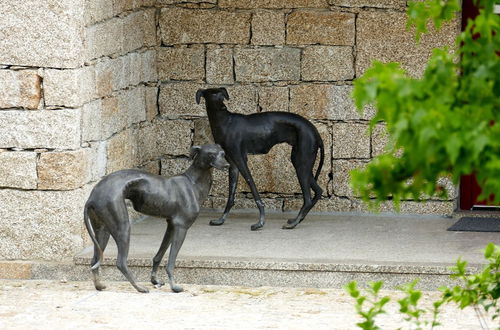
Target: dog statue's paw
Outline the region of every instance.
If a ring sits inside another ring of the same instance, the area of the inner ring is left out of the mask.
[[[254,231],[255,231],[262,228],[263,226],[264,225],[260,223],[256,223],[256,224],[251,225],[251,230]]]
[[[136,289],[140,292],[143,293],[149,293],[149,291],[146,287],[137,285]]]
[[[155,277],[151,277],[151,283],[153,284],[155,288],[159,288],[165,284],[164,282],[160,280]]]
[[[212,220],[208,223],[212,226],[218,226],[223,224],[225,220],[224,219],[220,219],[220,218],[216,220]]]
[[[184,289],[180,286],[176,284],[172,284],[174,285],[171,285],[171,290],[176,293],[178,293],[184,291]]]
[[[96,290],[101,291],[107,288],[106,287],[106,286],[100,283],[99,283],[95,284],[95,286]]]
[[[294,223],[290,224],[288,223],[284,225],[283,224],[282,229],[294,229],[297,225],[299,223]]]

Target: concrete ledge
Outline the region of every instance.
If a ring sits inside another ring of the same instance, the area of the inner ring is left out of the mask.
[[[295,230],[282,230],[281,226],[291,214],[273,213],[267,215],[267,222],[263,230],[252,232],[248,227],[258,219],[255,212],[235,212],[222,227],[210,227],[207,222],[220,214],[212,211],[203,213],[190,230],[179,256],[175,270],[177,282],[184,284],[259,286],[341,288],[354,279],[362,286],[371,281],[384,280],[384,288],[393,289],[419,278],[419,289],[435,291],[438,287],[455,285],[455,281],[450,278],[451,268],[459,257],[470,262],[469,272],[478,272],[484,262],[481,250],[491,241],[498,243],[498,233],[449,232],[445,230],[454,223],[456,219],[431,216],[411,216],[346,214],[311,214]],[[152,261],[166,228],[166,223],[163,219],[145,218],[133,224],[129,257],[129,266],[139,281],[149,282]],[[90,261],[94,249],[89,246],[75,256],[72,263],[50,263],[34,262],[29,266],[30,272],[19,272],[25,278],[70,281],[91,281]],[[126,281],[116,267],[116,247],[111,239],[100,270],[105,281]],[[160,277],[167,280],[163,265],[159,273]]]

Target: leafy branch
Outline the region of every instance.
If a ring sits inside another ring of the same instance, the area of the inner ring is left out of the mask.
[[[500,62],[497,55],[500,51],[500,17],[493,12],[494,0],[477,0],[482,7],[479,16],[469,21],[466,30],[456,38],[457,51],[453,53],[446,48],[434,49],[422,77],[418,79],[409,77],[398,63],[388,63],[374,62],[364,75],[355,81],[353,95],[357,107],[362,110],[366,104],[374,104],[378,111],[370,123],[370,131],[378,122],[385,122],[390,141],[385,154],[377,157],[363,170],[354,170],[351,174],[354,191],[365,201],[377,207],[382,201],[392,198],[397,206],[402,199],[420,199],[422,195],[446,197],[446,189],[437,181],[443,177],[450,177],[456,185],[461,176],[476,173],[482,192],[481,198],[485,199],[496,192],[495,202],[500,202],[500,126],[500,99],[497,94],[500,89]],[[408,9],[408,25],[415,27],[417,41],[426,31],[431,20],[438,30],[446,22],[453,18],[460,7],[460,0],[429,0],[424,2],[411,3]]]
[[[468,274],[466,268],[467,262],[458,259],[456,265],[451,269],[455,272],[449,277],[462,281],[462,285],[457,285],[451,288],[445,287],[440,289],[442,293],[441,298],[434,302],[431,309],[424,309],[418,306],[423,293],[415,288],[419,280],[417,280],[403,286],[402,291],[406,294],[403,298],[397,301],[399,305],[399,311],[411,329],[432,329],[440,324],[438,320],[441,306],[450,303],[455,303],[461,310],[469,306],[474,308],[482,329],[487,328],[485,312],[490,314],[492,320],[500,319],[500,306],[498,300],[500,296],[500,247],[489,242],[484,251],[484,256],[488,263],[479,274]],[[369,287],[364,294],[359,290],[356,282],[352,281],[346,285],[345,289],[355,300],[355,308],[357,313],[364,321],[356,324],[359,328],[366,330],[380,329],[376,323],[376,316],[386,313],[384,308],[390,300],[389,296],[380,297],[380,291],[383,285],[382,281],[369,283]],[[424,315],[431,315],[431,320],[424,320]]]

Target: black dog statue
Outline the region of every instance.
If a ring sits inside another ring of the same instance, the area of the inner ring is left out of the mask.
[[[202,96],[205,100],[205,104],[214,141],[222,147],[226,153],[226,158],[230,164],[229,175],[229,195],[223,215],[219,219],[210,221],[210,225],[222,225],[234,203],[239,172],[243,176],[250,188],[254,199],[259,210],[259,221],[251,226],[251,230],[262,228],[265,222],[264,207],[247,164],[247,154],[267,154],[273,146],[280,143],[289,143],[292,147],[291,160],[296,172],[303,196],[303,205],[295,218],[289,220],[282,228],[287,229],[293,229],[302,221],[310,210],[321,197],[322,190],[317,182],[324,160],[324,144],[315,126],[310,122],[297,114],[286,112],[263,112],[246,115],[229,112],[224,103],[224,99],[230,99],[226,88],[199,89],[196,94],[196,101],[199,105]],[[313,168],[317,154],[320,148],[320,159],[316,173],[313,177]],[[315,197],[311,198],[311,188],[314,192]]]
[[[191,153],[192,165],[182,174],[168,178],[134,169],[122,170],[107,175],[94,187],[85,206],[84,213],[85,225],[94,244],[94,255],[91,262],[94,283],[96,290],[102,290],[106,287],[100,282],[99,269],[100,263],[103,258],[103,252],[107,245],[110,235],[114,238],[118,249],[117,260],[117,267],[139,292],[147,293],[148,289],[137,284],[133,276],[129,271],[127,263],[129,248],[131,226],[126,206],[125,199],[129,199],[132,203],[135,210],[141,213],[152,216],[166,218],[168,223],[167,229],[159,249],[153,260],[153,266],[151,276],[151,282],[158,287],[164,284],[156,276],[160,263],[167,249],[171,245],[166,271],[169,279],[171,290],[178,293],[184,289],[175,283],[173,274],[176,258],[185,238],[187,231],[197,218],[202,204],[207,197],[212,183],[212,167],[221,169],[229,167],[224,152],[220,145],[192,146]]]

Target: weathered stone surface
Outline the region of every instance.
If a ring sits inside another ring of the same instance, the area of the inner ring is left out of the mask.
[[[157,55],[155,50],[148,50],[139,54],[141,54],[141,58],[142,72],[141,80],[145,82],[155,82],[158,80],[157,67]]]
[[[143,53],[133,52],[126,55],[125,65],[124,69],[128,85],[137,85],[143,81],[143,65],[142,61]]]
[[[170,47],[166,48],[163,47],[158,49],[158,75],[160,80],[202,80],[205,76],[205,51],[203,47],[175,48]]]
[[[83,248],[82,233],[83,206],[89,193],[87,189],[82,188],[70,191],[24,191],[12,189],[0,189],[0,217],[1,221],[0,226],[0,259],[9,260],[25,260],[36,259],[58,261],[69,260]]]
[[[102,106],[100,116],[100,134],[101,138],[107,138],[115,133],[120,131],[127,126],[128,119],[127,117],[128,113],[128,109],[120,107],[120,100],[118,94],[111,97],[102,100]]]
[[[214,143],[214,142],[208,118],[200,118],[202,119],[198,119],[194,120],[194,128],[193,145],[200,145]]]
[[[192,121],[182,120],[154,120],[151,125],[141,128],[134,134],[137,141],[137,147],[139,159],[139,163],[145,163],[148,161],[161,158],[167,156],[176,156],[189,155],[189,151],[191,146],[193,125]]]
[[[384,124],[377,124],[373,129],[371,136],[371,157],[375,157],[384,153],[389,140],[389,137]]]
[[[81,187],[90,180],[90,158],[91,154],[89,148],[74,151],[54,152],[45,152],[40,154],[40,158],[37,165],[38,181],[38,188],[45,190],[70,190]]]
[[[370,136],[368,133],[368,125],[353,123],[334,123],[332,126],[333,139],[332,150],[333,159],[363,158],[370,158]]]
[[[74,149],[80,147],[80,109],[63,110],[33,111],[0,111],[0,144],[0,148],[51,148]]]
[[[82,107],[81,130],[82,138],[82,142],[100,140],[103,135],[101,129],[104,124],[101,120],[102,108],[102,100],[99,99],[95,101],[87,103]]]
[[[196,104],[195,97],[197,90],[201,88],[209,88],[206,85],[193,83],[176,83],[174,84],[163,84],[160,88],[159,104],[160,108],[160,112],[163,117],[172,118],[178,118],[182,116],[189,116],[202,117],[206,116],[205,104],[203,98],[199,104]],[[225,102],[230,112],[246,113],[245,114],[256,112],[257,108],[257,99],[255,87],[251,86],[234,85],[227,88],[230,99]]]
[[[165,177],[171,177],[182,173],[186,171],[192,162],[186,157],[182,157],[184,158],[179,158],[161,159],[161,175]]]
[[[300,80],[300,48],[269,48],[247,49],[235,49],[235,68],[236,80],[240,82],[262,82],[271,81]]]
[[[456,208],[456,201],[423,201],[419,202],[413,201],[402,201],[400,205],[399,213],[403,214],[442,215],[447,216],[451,216]],[[372,212],[365,203],[357,199],[353,200],[353,211],[360,212]],[[392,202],[388,201],[381,204],[381,212],[397,212]]]
[[[41,96],[41,79],[36,71],[28,70],[17,71],[9,70],[0,70],[0,86],[2,86],[2,93],[0,93],[0,108],[17,108],[36,109],[39,107]]]
[[[106,174],[114,172],[118,170],[136,167],[138,164],[137,156],[138,152],[136,142],[136,138],[134,135],[137,133],[132,129],[126,129],[110,138],[107,144],[107,159]]]
[[[23,262],[0,262],[0,279],[32,279],[32,264]]]
[[[234,85],[227,88],[230,99],[225,101],[225,105],[226,104],[229,111],[244,114],[249,114],[257,112],[257,91],[253,86],[249,85]]]
[[[319,44],[324,45],[351,46],[355,44],[355,18],[354,14],[337,12],[300,11],[299,11],[294,11],[288,17],[286,43],[294,45],[296,44],[301,45]]]
[[[37,159],[37,154],[33,152],[20,152],[0,151],[0,187],[18,188],[25,189],[36,189],[37,185],[36,163]]]
[[[217,0],[210,0],[206,1],[202,0],[190,0],[186,1],[170,0],[159,0],[162,2],[166,3],[170,2],[171,3],[175,3],[176,6],[185,8],[204,9],[213,8],[217,5]]]
[[[233,50],[228,48],[216,48],[207,50],[206,59],[206,79],[207,83],[212,84],[234,84],[233,65]]]
[[[157,29],[156,22],[157,24],[156,13],[156,8],[151,8],[143,11],[142,16],[143,14],[143,22],[142,26],[143,30],[143,46],[154,46],[159,45],[159,41],[157,37]]]
[[[283,45],[285,42],[285,16],[284,12],[271,11],[267,10],[259,10],[254,13],[252,17],[252,34],[251,43],[255,45]]]
[[[422,72],[433,48],[447,46],[453,49],[454,41],[460,30],[459,21],[457,20],[450,24],[445,25],[440,32],[432,32],[422,36],[420,45],[416,45],[413,31],[406,31],[406,14],[395,12],[363,12],[359,14],[357,22],[357,45],[356,72],[357,76],[362,75],[374,59],[384,62],[394,61],[401,62],[402,66],[411,76],[419,76]]]
[[[219,44],[248,44],[250,37],[250,13],[203,10],[192,10],[177,8],[166,8],[161,10],[160,24],[162,41],[166,44],[216,43]]]
[[[85,24],[87,25],[91,25],[104,20],[110,18],[114,16],[113,9],[113,2],[108,0],[85,0],[85,12],[84,10]]]
[[[87,66],[82,68],[67,70],[46,69],[44,72],[44,90],[45,104],[48,106],[57,106],[78,107],[92,99],[96,93],[95,88],[95,72],[94,67]]]
[[[407,0],[328,0],[328,3],[331,5],[346,7],[365,7],[382,8],[405,9]]]
[[[114,15],[117,15],[123,13],[123,12],[132,10],[140,6],[140,1],[132,0],[111,0]]]
[[[122,51],[125,53],[141,48],[145,42],[145,36],[146,32],[144,28],[145,28],[145,18],[143,10],[138,12],[134,12],[128,15],[123,18],[123,46]],[[150,34],[152,32],[147,32]]]
[[[366,120],[372,118],[374,114],[373,108],[368,107],[362,115],[357,111],[351,96],[352,92],[352,86],[339,86],[324,84],[303,84],[290,87],[290,111],[299,114],[308,118],[338,120]]]
[[[97,63],[96,68],[96,91],[98,97],[103,97],[111,95],[113,91],[117,91],[126,87],[130,84],[130,79],[138,79],[132,76],[131,63],[132,65],[132,56],[127,56],[123,57],[119,57],[114,59],[105,59]]]
[[[118,58],[111,60],[104,59],[97,64],[97,71],[102,77],[98,82],[102,87],[103,91],[108,93],[106,94],[101,92],[101,96],[109,95],[109,91],[114,90],[121,89],[131,85],[136,85],[142,82],[152,82],[157,80],[157,69],[156,50],[148,50],[144,51],[133,52]]]
[[[163,84],[160,86],[159,103],[160,114],[165,117],[170,118],[177,118],[181,116],[206,116],[205,106],[203,101],[198,104],[197,105],[195,99],[196,91],[201,88],[205,88],[205,86],[201,84],[191,83],[173,83],[169,84]]]
[[[319,200],[311,211],[312,212],[348,212],[352,211],[352,204],[350,199],[346,198],[341,198],[332,196],[331,198],[325,197]],[[299,211],[304,201],[300,198],[286,198],[284,201],[284,205],[283,212]]]
[[[350,185],[350,171],[356,168],[362,168],[367,165],[365,161],[349,160],[333,160],[332,165],[332,192],[335,196],[340,197],[353,197],[354,195],[352,189]]]
[[[124,90],[118,94],[119,106],[121,110],[120,111],[126,116],[127,122],[127,126],[141,122],[146,120],[146,111],[145,90],[145,86],[138,86],[131,89]]]
[[[89,59],[94,59],[99,57],[119,54],[123,52],[124,41],[123,24],[124,20],[119,18],[112,18],[85,29],[86,37],[86,45]]]
[[[352,50],[352,47],[338,46],[311,46],[305,48],[303,52],[301,65],[302,75],[302,80],[307,81],[328,81],[351,80],[354,78],[354,58]]]
[[[235,201],[235,205],[233,206],[233,210],[257,210],[256,204],[251,195],[247,195],[237,194]],[[265,198],[261,198],[264,205],[266,211],[282,211],[283,207],[283,198]],[[210,204],[206,203],[204,207],[209,207],[214,209],[218,209],[222,211],[225,207],[227,200],[225,197],[210,197],[209,200]],[[255,217],[256,222],[258,219],[258,214]]]
[[[156,174],[159,175],[161,171],[161,169],[160,160],[154,160],[141,165],[142,166],[138,167],[152,174]]]
[[[254,1],[240,0],[219,0],[219,7],[224,8],[254,9],[259,8],[271,9],[292,8],[320,8],[327,7],[327,0],[258,0]]]
[[[84,6],[83,0],[40,1],[36,0],[19,1],[15,0],[1,0],[0,5],[0,12],[2,16],[0,23],[0,63],[14,65],[67,68],[80,66],[83,62],[83,50]]]
[[[145,90],[145,96],[146,116],[146,120],[151,121],[158,115],[158,111],[159,111],[157,103],[158,88],[156,87],[146,87]]]
[[[258,103],[259,111],[288,111],[289,105],[289,91],[288,87],[262,87],[258,89]]]
[[[107,158],[107,141],[100,141],[94,142],[89,143],[90,147],[89,149],[90,157],[89,165],[90,177],[90,181],[95,182],[99,180],[106,174]]]
[[[156,45],[156,29],[155,8],[146,10],[134,12],[128,15],[123,18],[123,45],[122,49],[123,53],[127,53],[145,46],[152,46]]]

